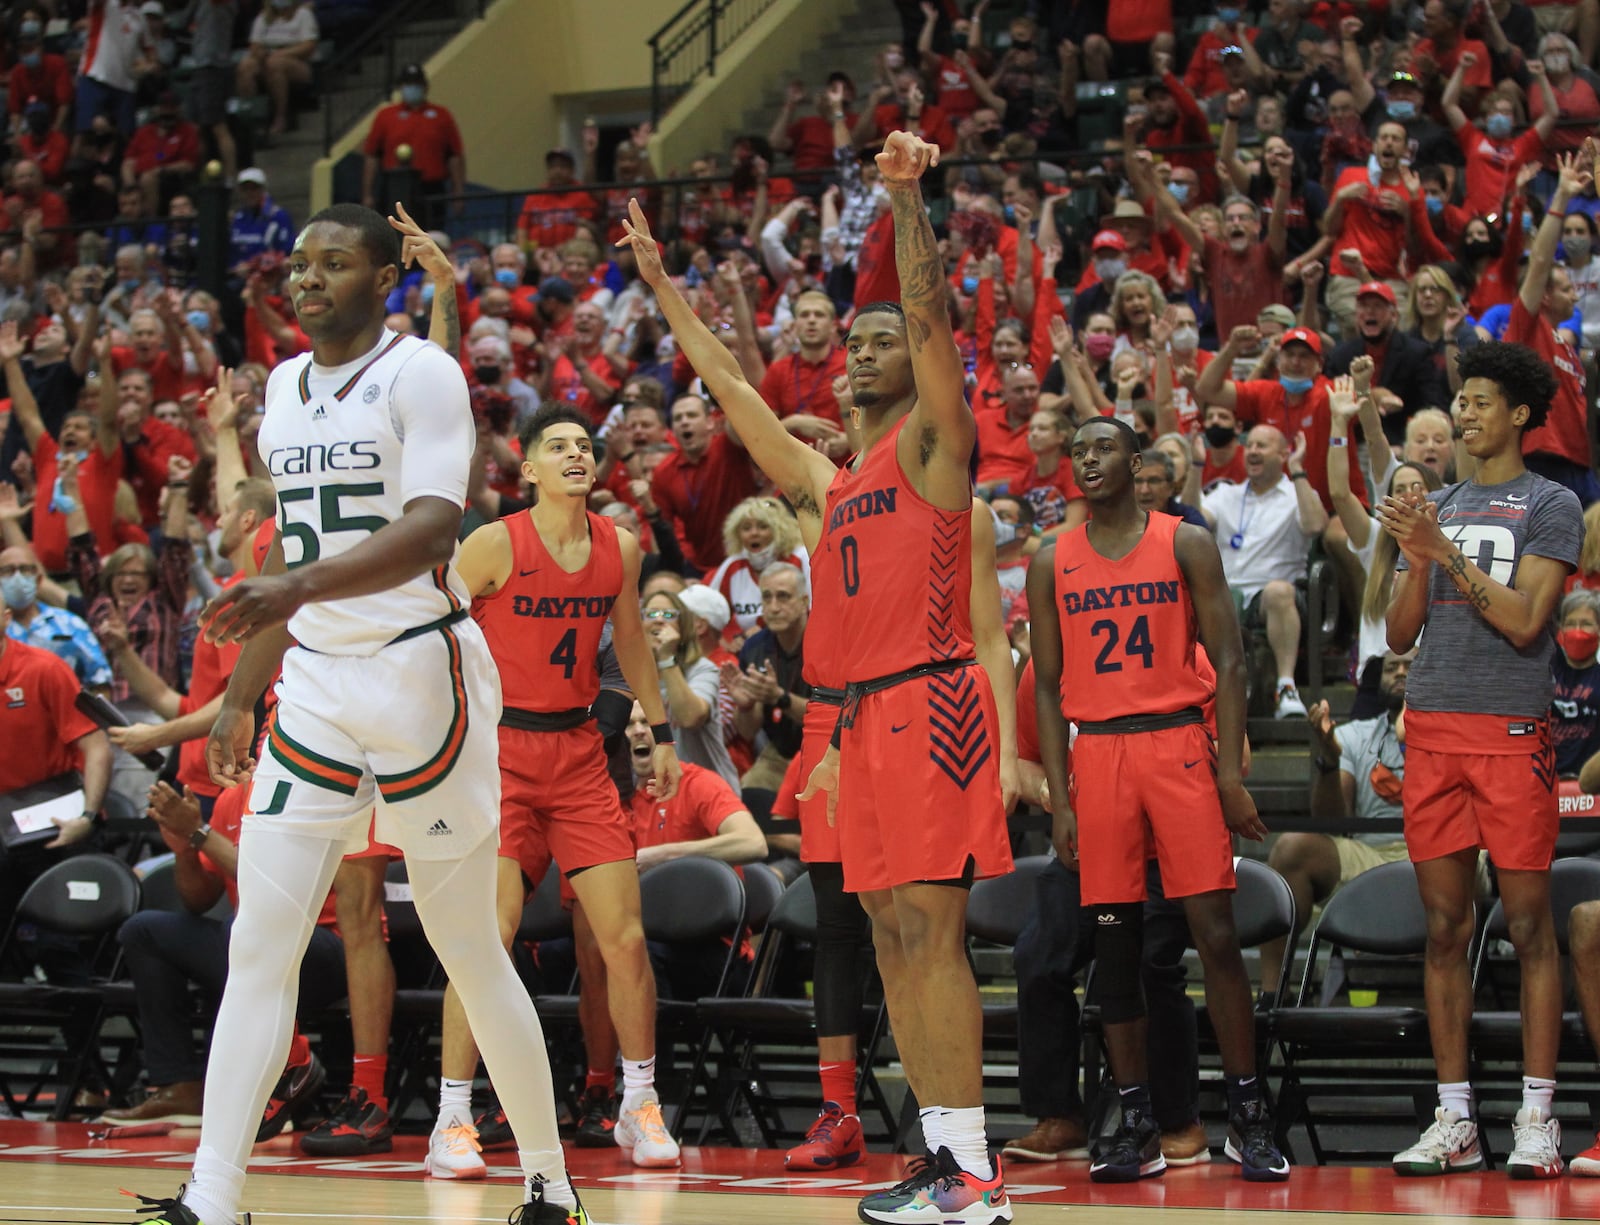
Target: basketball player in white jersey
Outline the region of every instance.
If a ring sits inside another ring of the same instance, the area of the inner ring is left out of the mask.
[[[211,773],[223,786],[253,786],[240,842],[239,905],[230,946],[230,973],[216,1026],[194,1173],[179,1199],[147,1200],[152,1225],[235,1225],[251,1141],[289,1044],[297,965],[346,846],[365,845],[371,808],[378,801],[378,837],[405,851],[414,898],[428,937],[461,998],[515,1135],[529,1187],[515,1225],[589,1225],[565,1174],[541,1026],[499,938],[494,908],[500,780],[496,729],[502,706],[497,673],[453,562],[475,436],[467,387],[458,363],[435,346],[385,329],[384,301],[397,282],[404,253],[382,216],[356,205],[335,205],[310,219],[290,255],[290,295],[313,352],[280,364],[271,375],[259,444],[279,496],[279,535],[261,575],[230,588],[202,616],[213,642],[246,642],[206,750]],[[282,660],[279,700],[259,764],[252,760],[252,708]]]

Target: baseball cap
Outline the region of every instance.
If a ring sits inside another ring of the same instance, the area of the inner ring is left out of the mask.
[[[538,296],[570,304],[574,301],[576,296],[574,288],[570,282],[559,276],[550,276],[541,281],[538,288]]]
[[[397,78],[397,84],[427,84],[426,74],[421,64],[413,62],[402,67]]]
[[[164,19],[167,15],[164,5],[157,0],[148,0],[139,7],[140,15],[148,17],[160,17]]]
[[[1125,252],[1127,248],[1126,241],[1122,235],[1116,231],[1107,229],[1096,233],[1090,244],[1091,251],[1110,248],[1119,251]]]
[[[1143,87],[1144,95],[1148,98],[1150,94],[1158,92],[1170,95],[1171,91],[1163,79],[1158,77],[1150,79]]]
[[[1320,358],[1322,354],[1322,344],[1320,336],[1312,330],[1302,327],[1295,327],[1284,333],[1281,339],[1281,347],[1293,342],[1302,343],[1312,350],[1314,354]]]
[[[236,181],[239,185],[252,184],[265,188],[267,181],[264,171],[256,167],[248,167],[238,173]]]
[[[575,167],[577,163],[572,151],[564,147],[555,147],[547,151],[544,160],[547,165],[553,160],[564,160],[571,166]]]
[[[689,611],[720,634],[731,620],[731,608],[726,598],[718,590],[703,584],[696,584],[684,588],[679,594],[679,600]]]
[[[1272,303],[1260,310],[1257,317],[1257,322],[1269,321],[1274,322],[1287,329],[1295,326],[1296,320],[1294,312],[1287,306],[1280,303]]]
[[[1373,281],[1362,284],[1357,290],[1356,298],[1369,295],[1375,295],[1382,298],[1391,305],[1396,305],[1396,297],[1394,291],[1387,283],[1380,281]]]

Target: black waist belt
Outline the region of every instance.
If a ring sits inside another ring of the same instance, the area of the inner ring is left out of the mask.
[[[846,697],[846,690],[814,687],[810,695],[806,698],[807,702],[818,703],[833,706],[842,706]]]
[[[853,726],[862,699],[867,695],[892,688],[906,682],[929,676],[953,672],[973,665],[976,661],[970,657],[966,658],[927,662],[895,673],[860,682],[850,682],[846,687],[839,720],[831,742],[837,747],[841,731]]]
[[[468,614],[467,608],[458,608],[431,622],[406,630],[392,639],[387,645],[394,645],[407,640],[445,629],[467,618]]]
[[[1096,735],[1123,735],[1164,730],[1203,723],[1203,716],[1200,708],[1191,706],[1172,713],[1151,715],[1141,714],[1124,716],[1109,720],[1096,722],[1078,722],[1077,727],[1079,734]]]
[[[539,712],[507,707],[503,709],[499,725],[519,730],[538,732],[563,731],[573,729],[593,720],[594,716],[590,708],[574,708],[562,711]]]

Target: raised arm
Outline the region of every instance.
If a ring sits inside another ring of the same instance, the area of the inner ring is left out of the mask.
[[[100,330],[100,302],[103,290],[103,270],[97,266],[90,266],[84,272],[84,294],[86,306],[85,318],[77,330],[68,359],[72,369],[82,378],[87,373],[94,350],[94,343]],[[63,308],[60,315],[65,325],[70,318],[70,312]]]
[[[1535,234],[1523,280],[1519,289],[1519,299],[1529,315],[1538,316],[1552,270],[1568,203],[1592,181],[1592,141],[1586,142],[1585,153],[1589,155],[1591,162],[1582,162],[1577,154],[1565,154],[1558,157],[1558,181],[1548,209]]]
[[[976,424],[964,393],[964,366],[950,325],[943,260],[923,202],[919,179],[940,160],[938,147],[906,132],[891,133],[877,159],[879,172],[889,192],[894,222],[895,254],[917,398],[898,441],[902,464],[910,470],[921,469],[929,480],[923,494],[946,509],[965,508],[970,501],[968,463],[976,438]],[[931,461],[941,459],[937,470]]]
[[[1229,94],[1226,101],[1225,119],[1219,142],[1218,159],[1235,191],[1243,195],[1248,190],[1251,175],[1239,159],[1239,125],[1249,101],[1249,91],[1237,90]]]
[[[24,349],[15,320],[0,324],[0,363],[3,367],[11,399],[12,412],[23,433],[24,439],[30,452],[36,449],[38,443],[47,433],[37,401],[27,384],[21,361]]]
[[[1194,389],[1194,397],[1202,404],[1219,404],[1231,409],[1236,408],[1236,384],[1227,376],[1239,355],[1256,342],[1260,332],[1252,325],[1239,325],[1233,329],[1223,347],[1199,376]]]
[[[1366,68],[1357,39],[1362,29],[1362,19],[1357,17],[1346,17],[1340,23],[1340,51],[1347,84],[1354,100],[1356,115],[1363,115],[1376,96],[1374,88],[1367,77]]]
[[[420,267],[434,288],[428,339],[456,360],[461,355],[461,332],[454,266],[435,240],[410,216],[402,203],[395,202],[396,215],[388,216],[388,222],[402,237],[402,267]]]
[[[1350,437],[1350,427],[1357,413],[1356,399],[1352,379],[1347,375],[1334,379],[1330,394],[1330,444],[1327,449],[1326,470],[1330,499],[1353,547],[1364,548],[1374,529],[1371,518],[1350,487],[1347,448],[1354,442]]]
[[[714,284],[718,296],[733,311],[733,330],[737,360],[748,381],[757,387],[765,375],[767,367],[759,348],[752,309],[739,270],[730,259],[718,267]]]
[[[831,462],[789,433],[745,376],[737,360],[698,317],[663,268],[659,251],[637,200],[630,201],[630,218],[624,222],[626,233],[623,243],[632,247],[641,277],[655,292],[658,305],[678,345],[702,379],[747,450],[765,474],[783,491],[802,520],[820,532],[820,516],[827,489],[837,470]]]
[[[1451,132],[1457,132],[1469,124],[1470,120],[1460,105],[1460,101],[1466,72],[1477,64],[1476,56],[1470,52],[1464,52],[1458,57],[1456,66],[1448,80],[1441,95],[1440,104]]]

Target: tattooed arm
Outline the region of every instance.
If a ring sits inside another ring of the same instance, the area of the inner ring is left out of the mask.
[[[919,177],[938,162],[938,148],[906,132],[891,133],[876,161],[889,193],[894,222],[896,260],[917,397],[899,441],[900,459],[908,472],[922,474],[920,493],[946,509],[965,509],[970,503],[968,464],[976,438],[976,422],[965,398],[963,365],[950,325],[943,260],[921,196]]]

